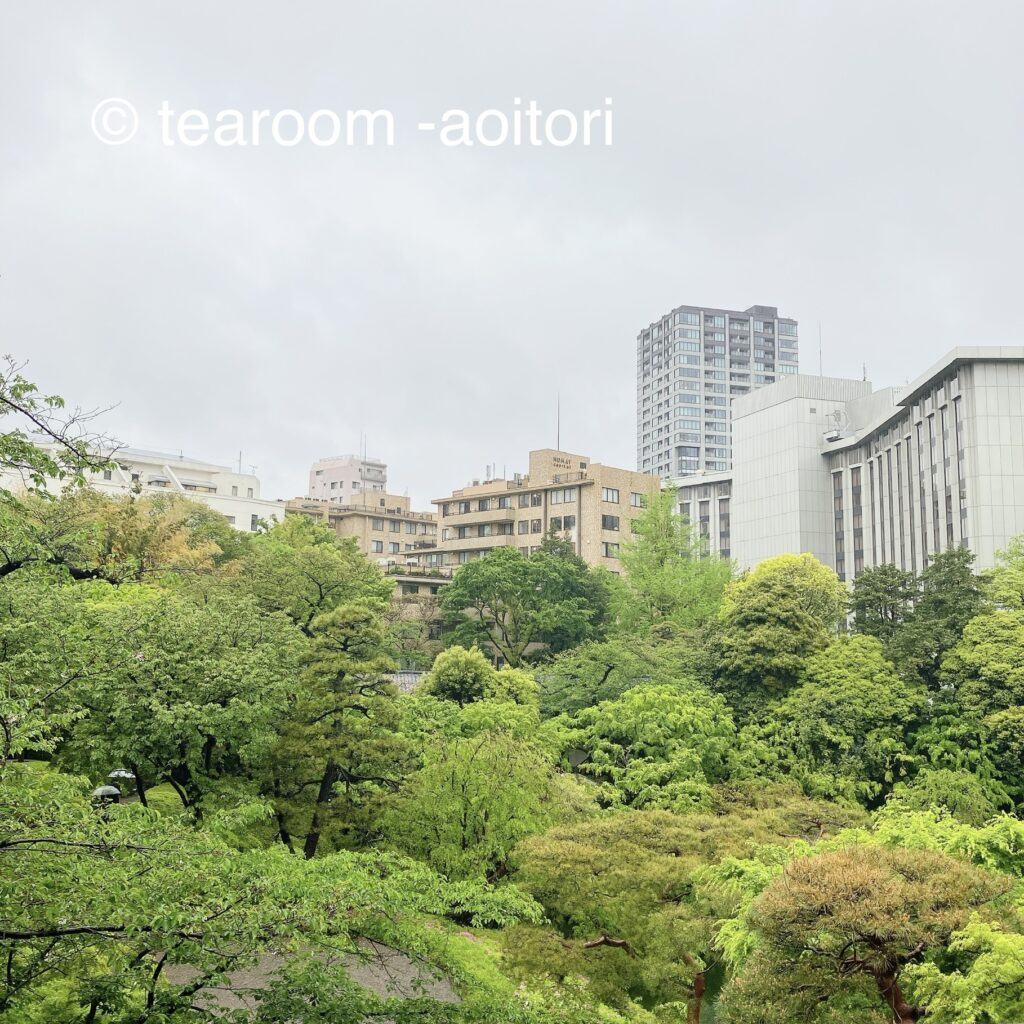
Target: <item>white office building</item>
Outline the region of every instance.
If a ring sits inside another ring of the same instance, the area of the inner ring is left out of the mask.
[[[679,482],[680,508],[707,537],[710,548],[734,559],[742,570],[780,553],[811,553],[849,580],[871,566],[887,563],[919,573],[935,554],[962,543],[976,554],[978,569],[990,568],[1011,538],[1024,532],[1024,347],[958,347],[906,387],[874,390],[870,382],[796,375],[738,399],[733,406],[734,456],[732,472],[698,476]]]
[[[637,470],[667,479],[702,472],[722,472],[731,469],[733,443],[730,412],[733,399],[798,371],[797,321],[779,316],[776,306],[755,306],[739,311],[680,305],[644,329],[637,336]]]
[[[210,463],[186,456],[132,448],[121,448],[113,455],[113,468],[85,474],[88,485],[99,492],[113,495],[133,493],[147,494],[174,493],[207,505],[225,517],[230,524],[242,531],[255,531],[261,522],[284,520],[285,502],[260,498],[260,480],[253,474],[237,472],[230,466]],[[7,471],[0,482],[4,488],[15,492],[25,488],[26,482],[16,471]],[[49,481],[48,488],[57,494],[65,484],[60,481]],[[40,447],[54,447],[41,442]]]
[[[387,466],[382,460],[355,455],[341,455],[321,459],[315,462],[310,469],[306,498],[329,501],[345,505],[358,505],[365,504],[366,495],[387,494]]]

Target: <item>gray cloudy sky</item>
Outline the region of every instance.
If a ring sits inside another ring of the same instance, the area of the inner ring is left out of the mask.
[[[1019,1],[853,0],[542,2],[167,2],[80,4],[0,1],[0,335],[3,349],[30,360],[30,376],[84,406],[118,403],[105,427],[132,445],[186,452],[215,461],[255,463],[269,498],[301,494],[311,459],[357,449],[360,431],[390,466],[391,488],[424,502],[483,474],[486,463],[524,470],[528,449],[555,444],[555,392],[562,391],[562,445],[608,463],[634,464],[634,339],[639,328],[680,302],[734,307],[771,303],[802,322],[802,369],[817,373],[817,322],[823,323],[825,372],[900,384],[957,344],[1020,342],[1021,239],[1024,235],[1021,39],[1024,7]],[[155,114],[164,99],[176,110],[390,108],[397,122],[395,147],[165,147]],[[446,148],[414,128],[450,109],[511,108],[514,97],[581,111],[614,100],[615,134],[612,148]],[[90,112],[106,97],[124,97],[140,110],[140,133],[124,146],[103,146],[90,131]]]

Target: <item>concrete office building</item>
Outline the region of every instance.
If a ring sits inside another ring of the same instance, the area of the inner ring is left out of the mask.
[[[730,409],[733,398],[798,371],[797,321],[779,317],[777,307],[755,306],[739,311],[680,305],[643,330],[637,335],[637,469],[668,479],[703,471],[729,471],[732,461]]]
[[[549,529],[572,542],[577,554],[589,563],[619,572],[619,550],[622,539],[630,537],[632,521],[638,516],[647,497],[660,491],[660,478],[591,462],[590,457],[544,448],[529,454],[529,473],[508,479],[480,480],[432,502],[439,508],[438,522],[441,532],[436,553],[425,556],[432,565],[455,566],[472,560],[499,546],[516,546],[524,555],[537,551]]]
[[[331,501],[346,505],[356,503],[364,493],[383,494],[387,493],[387,465],[380,460],[356,455],[341,455],[318,460],[311,466],[306,497]]]
[[[260,498],[260,480],[254,474],[237,472],[230,466],[211,463],[182,455],[132,448],[121,448],[114,453],[112,468],[86,474],[86,483],[94,490],[111,495],[172,493],[207,505],[225,517],[230,524],[242,531],[255,531],[261,523],[282,520],[285,514],[285,502]],[[15,492],[25,487],[26,483],[15,470],[3,473],[2,486]],[[65,482],[54,480],[46,484],[52,493],[59,493]],[[54,450],[52,442],[39,441],[40,448]]]
[[[852,579],[866,568],[886,563],[919,573],[937,553],[962,543],[975,553],[980,570],[992,566],[1011,538],[1024,532],[1024,347],[957,347],[908,386],[875,390],[869,382],[797,375],[738,399],[733,407],[734,465],[731,474],[685,481],[680,488],[680,507],[695,523],[706,514],[709,545],[716,551],[715,520],[725,502],[729,554],[742,570],[783,552],[809,552],[836,570],[843,579]],[[696,493],[701,486],[710,489],[703,498]]]

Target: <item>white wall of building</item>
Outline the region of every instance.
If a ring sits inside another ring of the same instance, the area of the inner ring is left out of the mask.
[[[366,492],[387,492],[387,465],[380,460],[353,455],[343,455],[318,460],[311,466],[306,497],[344,504],[360,503]]]
[[[871,386],[868,382],[795,375],[736,399],[733,404],[733,491],[731,501],[731,552],[740,569],[751,568],[763,560],[785,552],[809,552],[828,564],[832,563],[833,537],[828,469],[822,456],[823,438],[833,422],[834,412],[851,399],[870,393]]]
[[[114,495],[136,492],[143,494],[172,493],[201,502],[223,515],[233,526],[242,531],[251,531],[260,520],[268,523],[285,519],[285,504],[280,501],[263,499],[260,494],[260,482],[256,475],[236,472],[230,468],[179,455],[127,448],[117,451],[114,460],[116,464],[112,469],[86,474],[87,484],[99,492]],[[8,471],[2,476],[2,486],[16,492],[27,484],[19,474]],[[64,485],[59,481],[50,481],[47,487],[57,494]]]

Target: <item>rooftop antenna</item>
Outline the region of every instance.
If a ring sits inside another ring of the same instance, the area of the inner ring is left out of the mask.
[[[239,450],[238,461],[238,473],[241,474],[242,472],[242,457],[243,455],[242,450]]]
[[[862,379],[865,383],[867,380],[866,361],[862,365]]]
[[[556,450],[561,450],[560,445],[560,392],[556,392]]]
[[[822,342],[822,336],[821,323],[819,319],[818,324],[818,340],[819,362],[819,376],[823,376],[823,365]]]

